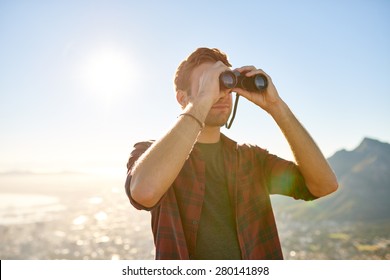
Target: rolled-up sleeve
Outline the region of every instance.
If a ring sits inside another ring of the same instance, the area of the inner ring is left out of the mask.
[[[134,147],[133,151],[131,153],[127,163],[127,177],[125,183],[125,191],[130,201],[130,202],[136,209],[141,210],[147,210],[147,211],[151,210],[151,208],[147,208],[137,202],[132,198],[130,190],[130,185],[132,177],[132,167],[133,169],[135,163],[146,150],[152,145],[153,141],[150,141],[146,142],[140,142],[135,144]]]
[[[289,196],[295,199],[299,199],[309,201],[317,199],[309,190],[307,186],[304,178],[298,167],[294,162],[283,159],[271,154],[266,152],[264,163],[264,173],[266,177],[266,180],[269,191],[272,194],[279,194]]]

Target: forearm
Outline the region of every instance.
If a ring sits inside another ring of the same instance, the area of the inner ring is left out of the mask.
[[[204,122],[213,104],[226,95],[228,91],[220,91],[218,76],[229,67],[219,61],[217,62],[198,66],[191,76],[195,75],[194,83],[189,90],[177,90],[176,97],[179,103],[186,109],[182,112],[189,115],[180,116],[172,129],[164,136],[153,144],[140,158],[132,169],[131,173],[130,192],[133,199],[142,205],[148,207],[154,206],[166,192],[172,184],[178,175],[198,138]]]
[[[161,139],[157,141],[142,155],[133,168],[131,174],[130,192],[134,200],[146,207],[151,207],[156,204],[169,188],[179,173],[194,145],[201,130],[200,126],[193,118],[186,116],[181,116],[169,132],[164,135]],[[205,117],[205,111],[189,104],[183,112],[191,114],[203,122]]]
[[[310,135],[297,119],[286,104],[281,99],[269,112],[272,116],[284,134],[292,150],[296,161],[308,187],[312,194],[319,197],[324,196],[336,190],[338,185],[336,177],[321,151]]]

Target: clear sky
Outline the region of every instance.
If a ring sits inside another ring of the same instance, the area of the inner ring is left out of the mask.
[[[53,1],[36,1],[0,0],[0,171],[24,170],[43,171],[84,170],[125,172],[125,164],[132,146],[135,142],[159,137],[174,123],[180,111],[173,89],[173,76],[177,66],[186,56],[198,47],[216,47],[227,53],[233,66],[254,65],[265,70],[272,78],[281,96],[312,135],[327,157],[342,148],[353,149],[366,136],[390,143],[390,1],[383,0],[361,1],[332,0],[328,1],[139,1],[85,1],[81,0]],[[266,113],[244,99],[240,99],[237,116],[232,128],[222,130],[226,135],[241,142],[250,142],[288,159],[292,158],[287,144],[275,123]]]

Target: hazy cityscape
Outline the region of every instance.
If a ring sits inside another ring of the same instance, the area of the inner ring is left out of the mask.
[[[64,174],[57,175],[3,174],[0,178],[0,259],[97,259],[101,260],[134,259],[154,259],[154,249],[152,235],[150,229],[150,213],[137,211],[130,206],[124,193],[123,182],[118,179],[99,178],[84,175]],[[374,225],[340,224],[330,222],[316,223],[297,221],[276,207],[275,210],[285,259],[390,259],[390,228],[388,223]]]

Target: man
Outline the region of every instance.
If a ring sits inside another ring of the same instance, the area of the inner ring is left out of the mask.
[[[318,147],[284,102],[280,97],[270,77],[263,71],[252,66],[247,66],[235,69],[249,78],[259,73],[267,76],[268,84],[267,89],[260,93],[250,92],[237,87],[231,90],[220,87],[219,76],[231,66],[225,54],[217,49],[199,48],[180,64],[175,77],[176,97],[183,110],[173,126],[163,137],[156,141],[136,144],[128,162],[128,174],[126,182],[126,192],[131,202],[136,208],[151,211],[153,232],[156,249],[156,259],[282,259],[283,257],[269,196],[271,194],[283,194],[299,199],[312,200],[334,192],[338,186],[336,177]],[[290,145],[297,164],[279,158],[256,146],[240,145],[221,134],[220,129],[227,121],[232,109],[231,91],[233,90],[270,114],[284,134]]]

